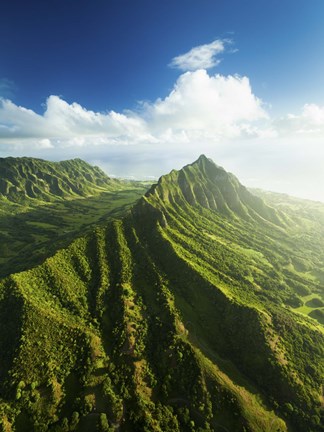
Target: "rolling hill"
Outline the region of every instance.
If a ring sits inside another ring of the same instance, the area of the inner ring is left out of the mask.
[[[102,223],[35,267],[2,279],[0,285],[0,410],[3,431],[199,431],[264,432],[281,431],[320,432],[323,402],[322,383],[324,368],[324,329],[320,317],[323,312],[324,230],[320,218],[303,208],[303,213],[285,211],[285,207],[274,200],[269,204],[249,191],[232,175],[202,155],[196,162],[162,177],[131,209],[122,219]]]

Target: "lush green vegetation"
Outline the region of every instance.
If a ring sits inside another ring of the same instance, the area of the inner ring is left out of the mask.
[[[304,208],[302,214],[266,197],[268,204],[245,189],[236,179],[202,155],[197,162],[163,177],[122,219],[102,223],[32,269],[5,277],[0,283],[0,399],[1,427],[3,431],[193,431],[270,432],[277,431],[316,432],[321,430],[322,382],[324,371],[324,328],[322,324],[324,260],[322,206],[317,214]],[[47,225],[37,225],[46,230]]]

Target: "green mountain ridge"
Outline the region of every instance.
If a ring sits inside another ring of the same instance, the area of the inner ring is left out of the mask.
[[[84,197],[100,190],[106,190],[109,186],[111,189],[118,180],[110,179],[100,168],[92,166],[80,159],[76,159],[58,162],[51,162],[40,159],[26,157],[20,158],[7,157],[9,158],[0,158],[0,197],[5,198],[13,202],[18,202],[36,199],[46,201],[50,201],[70,197]]]
[[[9,158],[0,159],[0,277],[15,272],[23,270],[41,262],[60,247],[68,245],[80,232],[85,233],[90,226],[124,214],[130,206],[146,192],[148,185],[144,182],[133,182],[110,178],[97,167],[93,167],[80,159],[76,159],[59,162],[49,162],[44,160],[31,158]]]
[[[3,431],[114,431],[269,431],[321,431],[321,424],[324,330],[320,321],[300,309],[308,305],[317,316],[322,310],[324,255],[321,245],[324,232],[323,225],[304,214],[299,218],[267,204],[244,188],[236,178],[202,155],[196,162],[162,177],[132,208],[122,219],[103,224],[28,271],[8,276],[0,282],[0,407]]]

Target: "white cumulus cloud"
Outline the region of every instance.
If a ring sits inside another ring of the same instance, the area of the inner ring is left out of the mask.
[[[170,67],[171,67],[185,71],[191,71],[199,69],[209,69],[216,66],[220,63],[220,59],[217,58],[217,56],[225,51],[225,46],[231,43],[231,41],[227,39],[217,39],[212,42],[208,44],[204,44],[193,48],[188,52],[175,57],[171,60]]]
[[[177,134],[182,133],[195,137],[204,136],[215,141],[221,138],[231,138],[241,135],[248,125],[258,120],[267,118],[267,114],[262,106],[262,102],[253,94],[248,77],[215,75],[211,76],[204,70],[198,70],[193,72],[187,72],[181,75],[168,96],[164,99],[159,99],[150,105],[146,104],[146,114],[151,130],[156,134],[172,131]]]

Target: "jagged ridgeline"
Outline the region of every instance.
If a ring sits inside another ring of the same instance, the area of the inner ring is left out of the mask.
[[[97,189],[106,190],[108,186],[113,186],[116,180],[110,178],[99,168],[91,165],[80,159],[76,159],[57,162],[51,162],[39,159],[25,157],[21,158],[7,157],[9,158],[0,158],[0,197],[5,198],[13,202],[22,202],[31,199],[36,199],[44,201],[51,201],[61,198],[81,196],[85,196],[98,191]]]
[[[323,269],[323,231],[313,232],[312,220],[294,218],[269,206],[246,190],[234,177],[202,155],[195,163],[161,178],[124,218],[102,225],[58,252],[39,266],[3,279],[0,286],[0,378],[2,430],[7,431],[221,431],[240,432],[321,431],[321,420],[324,334],[320,322],[296,311],[305,296],[318,299],[318,311],[323,288],[313,269]]]

